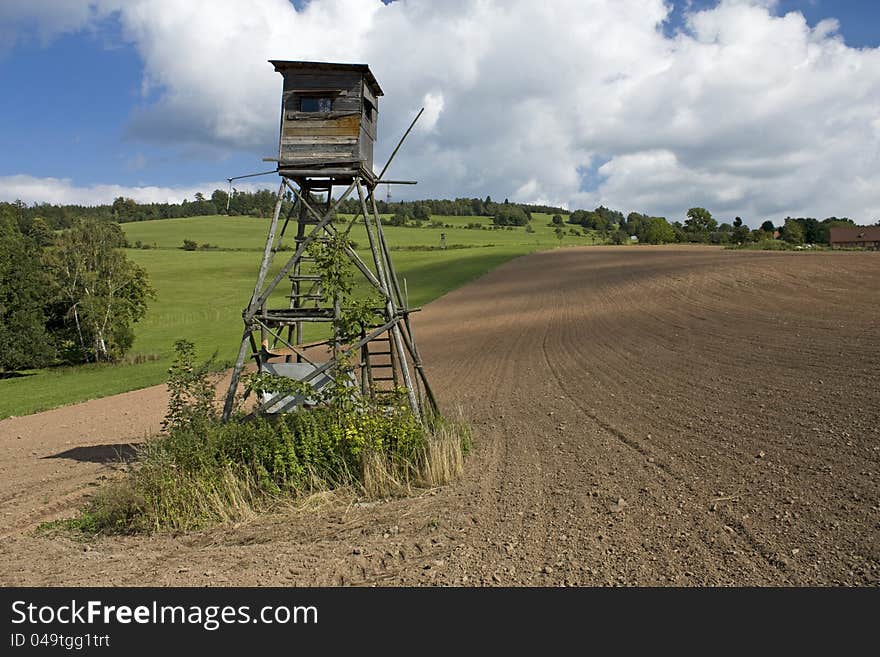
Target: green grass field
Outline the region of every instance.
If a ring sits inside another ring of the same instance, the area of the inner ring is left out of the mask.
[[[158,296],[151,303],[146,317],[135,328],[136,339],[125,364],[49,368],[27,372],[22,376],[0,380],[0,418],[31,413],[63,405],[153,385],[164,382],[176,339],[188,339],[195,343],[201,357],[206,358],[216,352],[219,362],[234,360],[242,330],[241,311],[252,292],[268,227],[268,220],[245,217],[210,216],[123,224],[127,236],[132,245],[138,240],[156,249],[127,249],[128,256],[147,269]],[[534,234],[520,227],[513,230],[480,230],[463,228],[470,222],[491,225],[487,217],[433,217],[454,228],[422,228],[384,227],[399,277],[406,279],[412,305],[422,305],[478,277],[511,258],[541,249],[593,243],[592,236],[556,238],[548,215],[533,215]],[[363,259],[370,260],[363,226],[355,225],[351,234]],[[187,252],[179,248],[185,239],[217,246],[219,250]],[[428,250],[440,246],[440,233],[446,233],[447,245],[469,247]],[[274,268],[279,268],[290,252],[279,252]],[[292,244],[292,235],[285,236],[285,244]],[[279,297],[288,292],[279,289]]]
[[[186,238],[201,244],[210,244],[224,249],[243,250],[262,250],[265,242],[269,220],[246,217],[229,217],[219,215],[211,216],[123,224],[128,240],[133,244],[139,240],[143,244],[161,249],[178,249]],[[552,248],[560,243],[550,225],[550,215],[534,214],[532,223],[535,233],[528,233],[521,226],[511,230],[501,229],[491,230],[491,220],[486,217],[467,217],[436,216],[431,219],[455,226],[451,228],[423,228],[383,226],[390,247],[439,247],[441,233],[445,233],[447,245],[478,246],[519,246],[533,249]],[[351,237],[362,249],[367,247],[365,228],[360,224],[353,227]],[[565,235],[562,244],[592,244],[591,238]],[[464,226],[470,223],[481,223],[487,230],[468,229]],[[292,244],[292,240],[287,239],[286,244]],[[565,225],[566,233],[571,226]]]

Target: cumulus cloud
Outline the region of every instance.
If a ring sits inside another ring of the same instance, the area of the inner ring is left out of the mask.
[[[83,28],[96,18],[95,10],[88,2],[77,0],[70,2],[59,2],[55,0],[10,0],[0,3],[0,56],[8,54],[18,42],[34,39],[45,45],[58,35]]]
[[[418,124],[419,129],[425,132],[430,132],[436,125],[444,108],[444,99],[442,94],[426,93],[423,100],[424,113],[420,124]]]
[[[0,176],[0,199],[19,200],[29,204],[38,203],[96,205],[108,203],[119,197],[130,198],[142,203],[177,203],[185,199],[192,200],[199,191],[207,197],[216,189],[227,190],[227,182],[208,182],[177,187],[153,186],[128,186],[105,184],[78,186],[69,178],[36,177],[27,175]],[[261,184],[237,181],[234,187],[241,191],[252,191],[266,186]]]
[[[130,127],[131,135],[158,141],[192,141],[252,150],[266,156],[274,152],[280,102],[279,77],[266,60],[292,58],[342,60],[356,59],[363,35],[350,28],[369,23],[372,13],[382,4],[377,0],[336,0],[310,3],[298,13],[287,0],[198,0],[182,3],[172,0],[136,0],[118,5],[119,17],[125,33],[136,45],[144,61],[146,89],[160,91],[159,101],[135,112]]]
[[[256,157],[273,153],[277,137],[280,79],[266,59],[310,59],[369,63],[386,93],[380,104],[379,159],[388,152],[422,103],[427,111],[393,166],[393,177],[419,178],[418,196],[487,195],[588,207],[600,204],[680,218],[689,206],[704,205],[723,217],[740,215],[752,225],[787,215],[849,215],[866,222],[880,218],[880,49],[848,48],[832,18],[811,27],[799,12],[775,16],[775,2],[764,0],[722,0],[713,7],[688,13],[686,27],[671,37],[662,30],[671,10],[665,0],[448,0],[400,0],[387,6],[378,0],[313,0],[298,11],[288,0],[127,0],[68,0],[65,21],[46,26],[47,34],[77,28],[114,15],[143,59],[145,99],[130,119],[130,134],[148,141],[197,144],[252,152]],[[14,6],[28,7],[28,21],[40,14],[39,3],[8,0],[0,17],[13,21]]]

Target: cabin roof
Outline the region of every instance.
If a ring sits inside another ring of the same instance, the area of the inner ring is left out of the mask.
[[[838,226],[830,228],[830,242],[871,242],[880,241],[880,227],[876,226]]]
[[[315,70],[338,71],[356,71],[363,74],[373,93],[376,97],[384,95],[376,79],[366,64],[354,64],[323,62],[297,61],[280,60],[268,60],[274,66],[276,71],[283,74],[285,71],[298,69],[314,71]]]

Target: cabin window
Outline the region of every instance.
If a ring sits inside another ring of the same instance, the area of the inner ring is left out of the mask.
[[[368,100],[364,99],[364,117],[368,122],[372,122],[374,119],[374,112],[375,110],[373,104]]]
[[[300,112],[330,112],[332,105],[332,99],[328,97],[303,96],[300,100]]]

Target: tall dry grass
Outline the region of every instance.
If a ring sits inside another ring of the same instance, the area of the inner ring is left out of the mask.
[[[278,473],[268,473],[264,463],[255,460],[218,458],[217,442],[226,439],[222,429],[208,424],[204,441],[186,434],[161,437],[140,449],[138,465],[128,475],[100,490],[79,517],[70,522],[72,526],[90,534],[174,531],[188,531],[219,523],[238,523],[273,508],[323,492],[348,488],[367,499],[381,499],[411,494],[416,490],[449,484],[462,475],[465,456],[471,445],[471,434],[462,420],[454,422],[438,419],[424,432],[420,445],[406,453],[369,449],[361,451],[355,462],[348,457],[325,462],[321,467],[307,466],[293,478],[282,479]],[[276,455],[289,447],[291,434],[278,430]],[[264,442],[275,434],[264,424],[259,434]],[[239,440],[242,428],[228,430]]]

